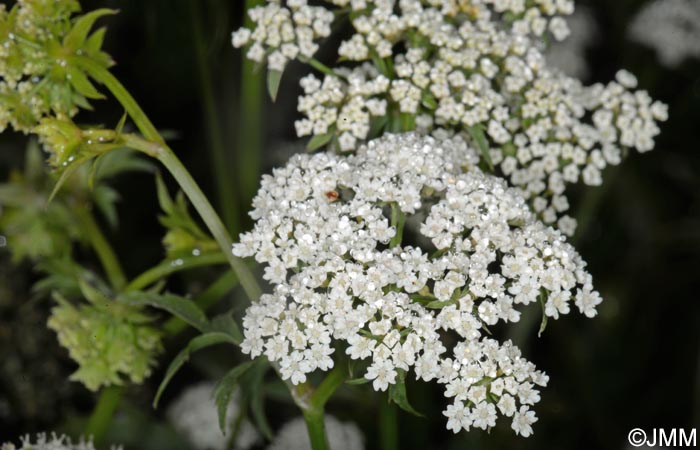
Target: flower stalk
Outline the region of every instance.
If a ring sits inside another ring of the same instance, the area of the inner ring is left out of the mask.
[[[233,255],[231,251],[232,240],[227,230],[209,201],[185,167],[172,150],[167,144],[143,111],[119,80],[103,67],[87,59],[80,59],[83,66],[93,78],[104,84],[125,109],[143,135],[145,140],[133,135],[122,135],[124,145],[136,150],[141,151],[161,162],[175,179],[203,220],[239,279],[244,290],[251,300],[255,300],[261,295],[261,290],[253,274],[242,260]]]

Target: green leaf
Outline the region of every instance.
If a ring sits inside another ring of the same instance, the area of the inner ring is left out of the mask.
[[[53,200],[63,185],[77,170],[81,165],[92,158],[89,156],[74,161],[68,165],[65,169],[61,174],[54,187],[47,201],[47,207]]]
[[[351,385],[362,385],[370,382],[371,381],[363,377],[361,378],[356,378],[348,380],[344,383]]]
[[[546,307],[545,304],[545,296],[544,292],[541,292],[538,298],[539,298],[540,303],[542,310],[542,318],[540,326],[538,333],[538,337],[540,337],[545,330],[547,325],[548,319],[548,318],[545,312]]]
[[[233,343],[230,336],[224,333],[214,332],[199,335],[193,338],[186,347],[181,350],[171,362],[168,367],[165,375],[158,389],[153,402],[153,407],[157,408],[161,396],[167,386],[173,377],[182,366],[188,361],[191,354],[204,348],[223,343]]]
[[[102,16],[116,13],[118,11],[105,8],[101,8],[93,11],[82,16],[77,19],[73,27],[66,35],[63,42],[63,46],[73,50],[79,50],[85,43],[87,36],[95,21]]]
[[[480,152],[482,156],[488,165],[491,170],[495,169],[489,152],[489,146],[488,141],[484,132],[484,128],[481,124],[477,124],[466,128],[468,132],[477,145]]]
[[[144,292],[129,292],[120,295],[118,299],[132,305],[145,306],[149,306],[164,310],[178,317],[191,325],[201,331],[206,330],[209,324],[206,316],[196,303],[189,299],[171,294],[159,294]]]
[[[106,97],[98,91],[82,70],[74,66],[70,65],[67,68],[67,76],[70,83],[75,89],[79,93],[88,98],[93,99],[102,99]]]
[[[264,377],[269,367],[267,360],[264,358],[258,358],[254,366],[241,380],[242,391],[245,398],[251,409],[253,420],[258,430],[269,440],[273,439],[274,434],[266,416],[264,407],[265,393]]]
[[[230,312],[229,312],[213,317],[207,331],[214,332],[222,332],[228,334],[233,339],[236,344],[240,345],[244,337],[238,325]]]
[[[275,70],[269,70],[267,76],[267,88],[270,96],[273,102],[276,101],[280,85],[283,72]]]
[[[157,195],[160,207],[166,214],[170,214],[174,207],[174,204],[172,199],[168,192],[167,188],[159,172],[156,173]]]
[[[452,300],[443,301],[439,301],[435,300],[437,301],[432,301],[426,304],[425,307],[429,309],[441,309],[445,307],[456,303]]]
[[[91,34],[87,39],[84,46],[88,52],[98,52],[102,47],[106,30],[106,27],[101,27]]]
[[[390,386],[388,392],[390,401],[391,401],[398,405],[400,408],[409,413],[420,417],[424,417],[424,415],[415,410],[410,404],[407,397],[405,382],[406,373],[404,370],[398,369],[398,373],[396,383]]]
[[[329,132],[322,135],[316,135],[310,139],[307,145],[307,150],[311,152],[316,150],[327,144],[334,136],[334,131]]]
[[[430,110],[434,110],[438,107],[437,102],[434,96],[428,91],[424,91],[422,94],[422,105],[426,108]]]
[[[120,136],[122,132],[128,116],[127,112],[124,112],[120,119],[115,128],[115,133]]]
[[[247,361],[233,368],[219,381],[214,390],[214,396],[217,406],[220,430],[225,434],[226,430],[226,418],[228,409],[234,389],[237,385],[240,378],[256,361]]]
[[[105,185],[99,185],[93,190],[92,195],[93,201],[107,221],[110,227],[115,228],[118,226],[118,216],[115,204],[120,198],[119,192]]]

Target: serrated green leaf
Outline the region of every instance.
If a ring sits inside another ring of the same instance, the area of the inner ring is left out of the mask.
[[[405,411],[409,413],[420,417],[424,417],[424,415],[415,410],[410,404],[407,397],[405,382],[406,373],[404,370],[398,369],[397,379],[395,384],[390,385],[388,392],[390,401],[394,402],[398,406]]]
[[[95,21],[102,16],[116,13],[118,11],[105,8],[101,8],[90,12],[78,18],[75,22],[73,27],[66,35],[63,42],[63,46],[75,51],[81,48],[85,43],[87,36]]]
[[[240,378],[256,361],[247,361],[231,369],[217,384],[214,390],[214,396],[217,408],[221,432],[225,434],[226,430],[226,418],[228,409],[234,389],[237,385]]]
[[[267,76],[267,88],[270,96],[273,102],[276,101],[280,85],[283,72],[275,70],[269,70]]]
[[[241,381],[244,398],[246,398],[251,410],[253,420],[258,430],[269,440],[273,439],[274,434],[266,416],[264,407],[265,393],[264,376],[270,366],[265,358],[258,358],[254,366],[245,375]]]
[[[329,132],[322,135],[316,135],[309,140],[306,147],[309,152],[314,151],[320,148],[328,143],[332,139],[334,135],[334,130]]]
[[[157,408],[161,396],[167,386],[179,369],[188,361],[191,354],[204,348],[223,343],[231,343],[231,337],[224,333],[212,332],[214,333],[206,333],[195,337],[190,341],[186,347],[181,350],[171,362],[166,370],[165,376],[159,386],[153,402],[153,407]]]
[[[495,169],[490,155],[488,141],[484,132],[483,125],[478,124],[468,127],[467,126],[467,131],[475,142],[483,158],[486,162],[491,170]]]
[[[149,306],[164,310],[178,317],[197,329],[201,331],[205,330],[209,326],[209,322],[206,316],[196,303],[189,299],[171,294],[159,294],[144,292],[130,292],[119,295],[119,300],[132,305]]]

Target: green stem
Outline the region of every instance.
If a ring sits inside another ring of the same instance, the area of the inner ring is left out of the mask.
[[[323,408],[318,409],[313,409],[303,410],[303,414],[310,440],[312,450],[330,450],[330,446],[328,440],[325,427],[325,416]]]
[[[334,393],[345,381],[347,379],[348,373],[347,367],[339,362],[314,391],[311,397],[311,404],[317,406],[323,407]]]
[[[396,406],[380,399],[379,426],[381,445],[382,450],[399,450],[398,425],[398,420]]]
[[[237,143],[238,165],[238,174],[242,198],[245,205],[249,205],[257,190],[261,168],[262,143],[263,133],[262,113],[264,91],[263,77],[255,73],[255,63],[247,58],[242,58],[239,100],[238,135]],[[264,0],[245,0],[245,12],[254,7],[264,4]],[[249,28],[253,26],[251,19],[246,15],[244,26]]]
[[[232,254],[232,240],[218,216],[188,171],[171,150],[160,153],[159,160],[171,173],[199,213],[223,252],[233,270],[238,277],[244,290],[251,301],[257,301],[261,294],[261,289],[252,273],[243,261]]]
[[[85,434],[93,437],[94,442],[98,447],[103,442],[105,435],[114,414],[121,400],[124,393],[124,386],[111,386],[102,390],[99,397],[96,405],[86,425]]]
[[[308,397],[308,403],[296,402],[302,410],[310,440],[313,450],[329,450],[330,448],[325,429],[325,417],[324,406],[333,394],[343,383],[346,379],[348,374],[347,368],[344,364],[339,362],[320,384]]]
[[[218,202],[221,208],[224,222],[232,233],[236,236],[240,231],[240,226],[238,214],[238,197],[235,189],[235,185],[230,176],[233,171],[224,146],[211,84],[212,82],[202,30],[200,9],[198,0],[192,0],[191,5],[191,16],[193,32],[193,39],[197,63],[200,96],[202,103],[210,150],[212,168],[218,191]],[[248,170],[248,166],[241,166]]]
[[[243,261],[233,255],[231,251],[232,240],[223,224],[208,200],[187,170],[174,153],[168,146],[140,107],[120,82],[104,67],[86,58],[80,58],[81,66],[96,80],[104,84],[122,105],[146,139],[146,142],[133,135],[122,135],[126,144],[136,150],[142,151],[158,160],[168,169],[197,211],[207,226],[238,277],[244,290],[249,298],[253,301],[257,300],[261,294],[261,290],[253,275]]]
[[[90,243],[97,255],[112,286],[116,290],[120,290],[126,283],[126,279],[118,259],[115,254],[111,246],[101,231],[92,214],[87,208],[78,206],[75,210],[76,215],[81,222],[83,231],[85,232]]]
[[[199,256],[192,256],[179,258],[177,264],[170,260],[165,261],[162,263],[147,270],[130,282],[125,288],[126,291],[138,291],[152,284],[173,273],[198,267],[215,265],[228,263],[226,256],[220,253],[206,254]]]

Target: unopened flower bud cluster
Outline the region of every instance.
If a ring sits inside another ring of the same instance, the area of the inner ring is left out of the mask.
[[[531,408],[540,398],[536,387],[546,385],[548,377],[534,368],[510,342],[501,343],[489,337],[488,327],[520,320],[520,308],[540,301],[546,316],[555,319],[570,312],[573,306],[588,317],[593,317],[601,300],[579,255],[560,232],[539,222],[517,190],[507,186],[504,180],[479,171],[475,153],[460,136],[442,141],[409,133],[387,135],[360,147],[356,153],[344,157],[331,153],[294,156],[287,165],[264,177],[250,216],[257,222],[253,231],[242,235],[233,252],[240,257],[251,256],[266,266],[264,276],[275,288],[250,307],[245,315],[243,351],[254,357],[262,354],[280,365],[282,377],[296,384],[304,382],[310,372],[330,370],[334,365],[333,352],[344,351],[351,359],[368,361],[364,376],[378,392],[387,390],[403,372],[413,371],[416,378],[441,383],[452,402],[445,412],[448,429],[493,428],[498,415],[510,417],[513,431],[527,437],[536,418]],[[419,232],[432,243],[413,246],[411,237],[401,235],[403,218],[424,216]],[[458,344],[447,346],[442,331],[447,331]]]
[[[305,117],[295,123],[298,136],[334,136],[329,141],[341,152],[352,151],[363,141],[383,131],[416,130],[426,134],[443,128],[472,137],[476,128],[485,134],[496,172],[520,188],[543,222],[555,224],[567,235],[573,234],[576,222],[565,214],[569,207],[565,192],[567,184],[581,182],[590,185],[601,185],[603,168],[620,163],[623,155],[631,149],[644,152],[652,149],[659,130],[657,122],[667,119],[666,106],[653,101],[645,91],[635,91],[637,82],[632,74],[622,70],[614,82],[587,87],[547,65],[536,37],[547,33],[556,39],[564,39],[569,31],[563,16],[574,12],[571,1],[520,2],[502,1],[403,0],[365,1],[335,0],[334,5],[350,8],[354,35],[340,44],[338,51],[341,58],[357,64],[350,69],[336,68],[321,79],[312,74],[302,79],[303,95],[299,97],[298,109]],[[254,33],[265,27],[257,21]]]

